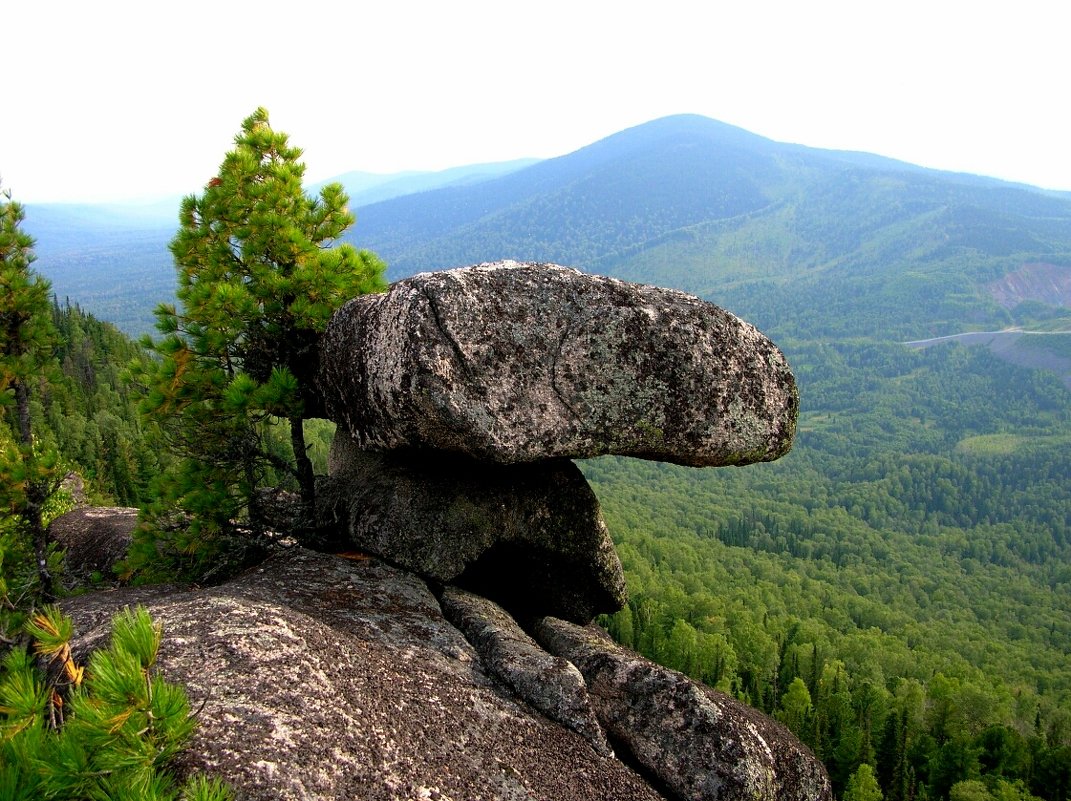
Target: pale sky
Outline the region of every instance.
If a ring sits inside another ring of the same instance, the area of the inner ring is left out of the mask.
[[[1067,45],[1071,8],[1063,0],[850,2],[734,0],[728,2],[549,0],[520,4],[502,0],[305,2],[66,0],[6,0],[0,16],[4,79],[0,121],[0,180],[22,202],[148,199],[199,191],[214,174],[245,117],[260,105],[303,152],[309,182],[355,170],[382,173],[564,154],[630,126],[675,113],[699,113],[777,140],[828,148],[868,151],[935,168],[976,173],[1071,191],[1071,62]]]

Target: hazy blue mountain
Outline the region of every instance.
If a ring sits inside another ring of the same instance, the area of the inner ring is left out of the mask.
[[[27,225],[32,227],[34,236],[42,246],[60,249],[78,246],[86,241],[115,240],[133,232],[162,231],[175,228],[180,200],[179,196],[143,203],[81,204],[26,204]]]
[[[176,229],[179,197],[147,204],[27,204],[25,230],[35,238],[36,268],[52,282],[53,290],[60,300],[69,299],[102,319],[113,323],[129,334],[144,333],[152,327],[152,310],[156,304],[173,297],[175,276],[167,244]]]
[[[408,171],[400,173],[382,174],[352,171],[308,186],[309,191],[315,192],[328,183],[341,183],[349,196],[353,208],[388,200],[395,197],[438,189],[443,187],[469,185],[505,175],[536,163],[539,159],[520,159],[508,161],[469,165],[437,171]]]
[[[782,338],[853,337],[903,341],[973,329],[996,329],[1015,324],[1061,327],[1064,313],[1050,295],[1007,291],[1008,278],[1029,267],[1044,279],[1012,284],[1039,287],[1071,266],[1071,198],[980,176],[935,171],[869,154],[822,150],[777,142],[704,117],[685,115],[661,119],[618,133],[568,155],[544,161],[473,165],[435,173],[408,173],[385,176],[352,173],[338,177],[349,188],[359,220],[347,237],[387,259],[392,280],[415,272],[504,258],[555,261],[599,273],[680,288],[727,306]],[[166,244],[174,230],[178,199],[149,208],[30,206],[26,227],[38,238],[39,268],[53,280],[58,295],[71,297],[130,331],[148,330],[152,305],[168,297],[174,280]],[[387,194],[397,195],[372,204],[366,201]]]
[[[175,275],[168,244],[175,233],[181,197],[172,197],[144,203],[74,204],[28,204],[25,228],[36,238],[37,269],[52,281],[54,293],[62,300],[66,298],[135,336],[153,330],[153,309],[159,302],[173,298]],[[436,172],[411,172],[376,175],[354,171],[308,187],[314,193],[327,182],[341,182],[351,197],[351,207],[412,192],[420,192],[439,187],[472,185],[533,164],[536,159],[522,159],[514,161],[469,165]]]
[[[934,171],[869,154],[821,150],[776,142],[707,118],[679,115],[629,129],[577,151],[474,186],[450,187],[362,207],[351,239],[386,258],[393,279],[419,271],[505,258],[557,261],[601,273],[685,289],[802,336],[836,334],[899,338],[954,332],[965,326],[1012,324],[1016,316],[994,299],[986,286],[1029,263],[1071,265],[1071,197],[977,176]]]
[[[736,215],[766,205],[755,176],[764,166],[754,153],[777,144],[729,126],[695,116],[661,120],[615,135],[566,156],[544,161],[503,177],[473,186],[451,187],[361,208],[359,227],[352,232],[353,239],[385,255],[395,277],[421,270],[498,258],[548,259],[573,263],[583,262],[616,246],[630,246],[676,228],[709,219]],[[712,160],[705,144],[713,135],[725,150],[724,158]]]

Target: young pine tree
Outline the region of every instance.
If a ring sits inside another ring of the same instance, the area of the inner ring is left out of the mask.
[[[0,799],[65,799],[69,801],[230,801],[234,795],[220,781],[197,775],[180,788],[170,766],[188,741],[197,723],[183,688],[164,681],[155,669],[162,631],[143,608],[125,609],[113,617],[111,645],[93,651],[88,666],[77,665],[71,654],[72,621],[54,607],[45,607],[31,619],[25,629],[33,637],[37,660],[24,645],[8,650],[0,660]]]
[[[17,528],[32,544],[42,597],[51,598],[55,593],[54,578],[48,564],[48,539],[43,517],[45,503],[57,487],[56,453],[39,449],[34,439],[31,415],[31,393],[52,367],[55,336],[52,321],[49,283],[32,270],[34,240],[20,228],[25,215],[21,205],[11,200],[10,192],[0,193],[0,411],[4,411],[11,431],[0,434],[0,510],[12,515]]]
[[[867,763],[862,763],[849,780],[841,801],[882,801],[883,797],[872,766]]]
[[[200,196],[188,196],[181,204],[180,229],[170,245],[178,273],[178,306],[161,305],[156,312],[163,339],[149,345],[161,358],[147,381],[149,391],[142,409],[161,423],[171,444],[185,459],[172,474],[162,500],[186,511],[193,519],[192,537],[182,546],[197,551],[199,539],[224,530],[241,516],[257,529],[256,491],[268,469],[291,474],[300,490],[304,528],[311,530],[315,490],[313,470],[304,439],[303,420],[323,415],[313,385],[319,339],[332,313],[351,297],[385,289],[384,264],[373,254],[336,241],[354,221],[341,185],[329,184],[314,199],[303,192],[301,151],[289,145],[286,134],[272,130],[266,110],[260,108],[245,120],[232,150]],[[265,442],[265,422],[280,418],[289,425],[293,461],[282,460]]]

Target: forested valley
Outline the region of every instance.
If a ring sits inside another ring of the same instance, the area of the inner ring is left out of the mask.
[[[617,458],[585,464],[625,565],[631,594],[629,607],[604,622],[617,639],[670,666],[734,694],[783,720],[824,759],[839,793],[863,763],[874,765],[885,798],[946,798],[981,781],[996,798],[1067,798],[1071,763],[1067,732],[1071,721],[1071,547],[1067,391],[1053,376],[1011,367],[982,350],[955,346],[921,352],[888,346],[825,348],[822,370],[803,370],[804,410],[795,450],[777,463],[706,472]]]

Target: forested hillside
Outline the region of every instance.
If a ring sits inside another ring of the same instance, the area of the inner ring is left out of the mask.
[[[53,320],[59,336],[56,357],[60,370],[59,380],[51,383],[34,408],[37,435],[43,446],[56,448],[66,464],[86,480],[90,498],[98,502],[134,506],[149,500],[152,480],[162,468],[161,459],[166,458],[149,440],[137,407],[142,393],[125,376],[131,362],[148,360],[144,350],[112,325],[84,312],[77,306],[57,303],[53,310]]]
[[[167,243],[174,232],[178,201],[139,217],[132,216],[130,208],[109,209],[79,206],[32,206],[28,208],[26,225],[36,239],[37,269],[50,280],[54,292],[62,304],[68,299],[98,318],[110,322],[134,338],[151,330],[155,305],[174,296],[175,278]]]
[[[983,350],[954,347],[915,353],[887,345],[860,362],[855,346],[825,346],[821,367],[799,376],[808,397],[795,450],[778,463],[731,470],[699,471],[620,459],[586,464],[624,561],[632,595],[630,608],[608,622],[616,636],[665,662],[740,695],[789,723],[825,760],[839,789],[865,760],[876,762],[887,798],[945,798],[954,783],[984,776],[990,783],[1023,781],[1040,798],[1066,799],[1069,788],[1071,699],[1071,492],[1067,486],[1069,415],[1066,391],[1055,379],[1003,364]]]
[[[451,186],[361,207],[347,238],[384,256],[392,277],[493,259],[552,260],[594,272],[691,291],[754,322],[786,351],[800,385],[801,415],[797,446],[779,463],[701,471],[615,458],[585,464],[625,564],[633,602],[607,624],[617,638],[746,699],[783,719],[826,761],[840,795],[863,764],[873,764],[885,799],[1069,799],[1071,793],[1071,393],[1055,371],[1025,367],[1071,358],[1071,334],[1023,335],[1016,353],[950,343],[915,351],[901,343],[942,335],[1019,326],[1043,332],[1071,331],[1071,310],[1059,289],[1071,268],[1071,198],[983,178],[946,174],[876,157],[783,145],[701,117],[681,117],[640,126],[568,155],[472,185]],[[41,268],[49,276],[97,263],[80,277],[86,292],[108,284],[101,274],[138,275],[115,298],[124,320],[135,320],[174,289],[173,268],[138,260],[135,238],[102,241]],[[79,436],[63,434],[104,493],[134,499],[156,465],[131,442],[130,481],[107,477],[106,432],[126,432],[129,424],[89,415]],[[47,236],[31,228],[46,255]],[[126,391],[105,381],[114,400]]]

